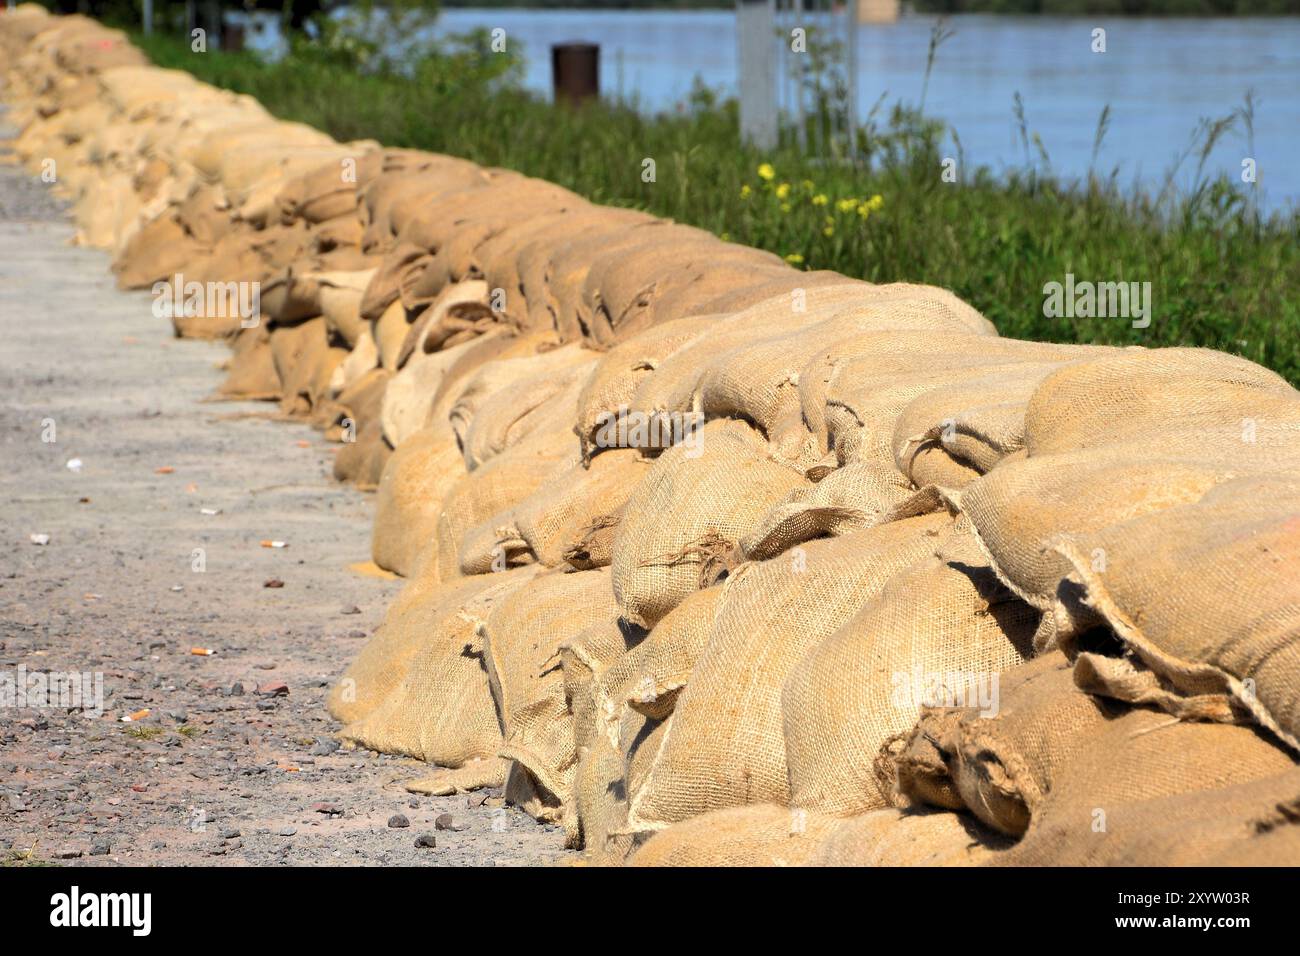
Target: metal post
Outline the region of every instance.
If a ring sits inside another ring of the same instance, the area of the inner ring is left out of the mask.
[[[847,49],[846,54],[846,107],[847,111],[846,124],[846,146],[848,155],[851,161],[856,161],[856,128],[859,120],[858,113],[858,28],[860,7],[857,2],[847,6],[845,12]]]
[[[142,27],[144,35],[152,35],[153,29],[153,0],[143,0]]]
[[[736,12],[740,106],[740,125],[742,137],[761,149],[773,149],[777,145],[778,117],[775,99],[777,84],[776,70],[777,61],[774,55],[775,29],[774,0],[737,0]]]
[[[567,43],[552,46],[553,89],[555,102],[565,102],[576,106],[587,100],[599,98],[599,46],[591,43]]]

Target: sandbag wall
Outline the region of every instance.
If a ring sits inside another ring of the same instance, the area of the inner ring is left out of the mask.
[[[0,49],[19,158],[73,201],[79,241],[110,250],[121,287],[151,290],[179,336],[224,339],[233,349],[221,396],[268,400],[339,442],[335,476],[377,490],[373,559],[408,582],[329,700],[347,739],[431,764],[411,789],[442,794],[492,785],[602,863],[902,865],[1300,863],[1300,767],[1300,393],[1272,372],[1216,351],[1052,345],[1002,339],[980,314],[944,290],[797,271],[777,258],[641,212],[597,206],[551,184],[444,156],[344,142],[270,116],[255,102],[149,66],[122,36],[87,19],[24,6],[0,16]]]

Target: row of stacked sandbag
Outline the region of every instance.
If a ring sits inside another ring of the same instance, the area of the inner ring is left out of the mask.
[[[1300,394],[1271,372],[1218,352],[1047,345],[1001,339],[979,314],[943,290],[796,271],[771,257],[641,213],[596,206],[550,184],[440,156],[330,141],[181,75],[122,62],[69,70],[66,37],[96,37],[93,22],[26,12],[0,26],[27,163],[58,153],[63,186],[88,198],[115,188],[132,214],[107,222],[92,199],[75,209],[85,241],[114,248],[119,281],[131,288],[187,279],[261,284],[260,316],[174,314],[177,334],[227,338],[235,349],[223,395],[272,399],[341,440],[336,474],[378,489],[373,558],[409,579],[382,625],[330,696],[347,738],[440,767],[411,788],[441,793],[492,785],[602,862],[886,864],[1300,862],[1295,749],[1300,727]]]

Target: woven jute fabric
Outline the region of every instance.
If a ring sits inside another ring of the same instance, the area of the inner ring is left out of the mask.
[[[864,813],[841,822],[823,840],[816,853],[807,863],[812,866],[857,867],[897,867],[902,866],[963,867],[987,865],[1011,842],[981,826],[968,815],[928,810],[912,811],[881,809]]]
[[[1137,708],[1109,722],[1056,776],[1052,791],[1039,807],[1024,838],[998,862],[1037,865],[1166,865],[1211,864],[1215,856],[1239,847],[1259,821],[1285,819],[1277,804],[1297,798],[1295,762],[1277,740],[1247,726],[1182,722],[1156,710]],[[1294,866],[1298,858],[1292,853],[1286,863]]]
[[[881,595],[891,578],[934,552],[940,535],[951,526],[951,517],[942,513],[893,522],[838,538],[818,540],[772,560],[747,564],[726,580],[710,638],[675,706],[671,727],[646,783],[632,801],[628,824],[655,830],[713,809],[759,802],[789,803],[791,797],[781,694],[787,679],[808,651],[847,623],[864,606]]]
[[[615,537],[612,566],[614,595],[626,620],[650,628],[689,594],[706,585],[708,573],[731,553],[739,539],[748,533],[769,506],[805,480],[798,472],[771,458],[760,436],[744,422],[720,420],[707,424],[688,441],[670,448],[654,462],[631,498]]]
[[[571,806],[577,757],[573,718],[566,697],[564,675],[560,659],[561,647],[614,614],[607,570],[570,573],[545,572],[532,579],[526,591],[516,591],[487,617],[486,629],[486,662],[493,694],[504,730],[504,743],[498,754],[516,762],[560,807]]]
[[[834,833],[840,821],[774,804],[758,804],[717,810],[674,825],[655,834],[631,856],[627,865],[645,867],[801,866],[810,864],[824,842]]]
[[[1000,671],[1021,661],[1029,651],[1039,614],[1000,585],[968,531],[952,533],[931,555],[890,580],[878,598],[865,606],[842,628],[813,647],[791,671],[781,695],[791,805],[843,817],[890,805],[890,794],[877,778],[875,758],[885,740],[913,726],[921,707],[946,701],[973,704],[979,713],[998,707]]]
[[[1252,476],[1221,483],[1198,500],[1080,534],[1062,536],[1055,552],[1068,560],[1087,606],[1101,615],[1125,646],[1175,696],[1150,698],[1178,714],[1184,702],[1206,703],[1205,698],[1222,697],[1300,750],[1300,606],[1300,479],[1287,476]],[[1082,642],[1072,633],[1061,641],[1066,651],[1077,652]],[[1125,685],[1106,681],[1104,692],[1126,698]]]

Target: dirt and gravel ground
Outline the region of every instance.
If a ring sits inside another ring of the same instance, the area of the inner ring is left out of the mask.
[[[219,378],[225,347],[172,339],[167,324],[153,317],[149,295],[115,291],[105,253],[67,245],[74,229],[41,183],[10,165],[0,166],[0,640],[0,688],[26,674],[77,672],[103,675],[104,713],[98,718],[56,707],[0,707],[0,860],[6,863],[268,865],[532,864],[566,859],[561,833],[500,804],[499,794],[434,798],[406,793],[401,784],[428,772],[424,765],[340,747],[323,704],[328,688],[374,629],[400,584],[352,569],[368,559],[371,500],[329,478],[333,448],[308,427],[269,420],[269,406],[204,403]],[[456,828],[437,830],[435,820],[452,813]],[[436,848],[415,846],[423,833],[436,836]],[[286,541],[284,549],[261,548],[264,538]],[[130,724],[120,718],[147,709],[150,715]],[[400,813],[410,826],[388,825]]]

